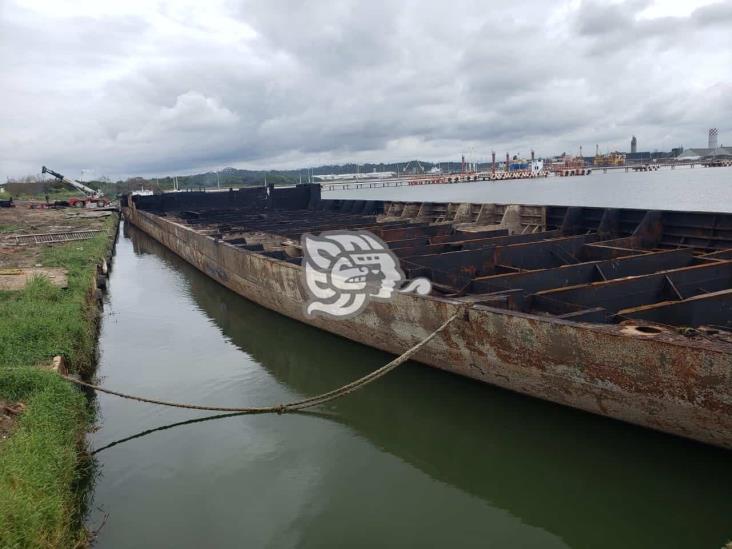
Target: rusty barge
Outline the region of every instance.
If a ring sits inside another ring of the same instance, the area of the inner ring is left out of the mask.
[[[125,218],[210,277],[244,297],[274,311],[366,345],[399,355],[422,339],[460,309],[464,314],[414,357],[418,362],[542,399],[732,450],[732,214],[545,206],[455,203],[413,203],[353,200],[322,200],[319,185],[303,185],[292,188],[257,188],[225,192],[187,193],[122,197]],[[345,320],[305,316],[306,291],[302,284],[302,259],[292,245],[304,234],[336,229],[367,229],[388,244],[408,278],[428,277],[434,286],[430,295],[398,294],[389,302],[371,302],[360,315]]]

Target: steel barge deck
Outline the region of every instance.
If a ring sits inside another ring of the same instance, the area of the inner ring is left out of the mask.
[[[732,214],[552,206],[445,203],[415,203],[321,199],[319,185],[304,185],[293,188],[242,189],[237,191],[122,197],[125,218],[206,274],[242,296],[279,313],[364,344],[398,354],[420,341],[458,310],[465,309],[464,315],[416,356],[418,362],[532,396],[710,444],[732,448]],[[427,277],[434,283],[431,295],[398,294],[389,302],[371,302],[361,314],[346,320],[305,316],[306,291],[302,285],[302,268],[297,246],[301,235],[337,229],[364,229],[378,235],[398,257],[408,278]]]

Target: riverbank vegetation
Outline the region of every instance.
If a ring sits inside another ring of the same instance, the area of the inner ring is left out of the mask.
[[[85,540],[81,524],[84,507],[84,493],[78,488],[89,475],[89,461],[84,458],[85,436],[91,417],[86,400],[80,391],[50,370],[51,358],[61,354],[70,370],[89,374],[94,368],[98,313],[95,295],[96,265],[108,254],[118,219],[115,214],[104,221],[105,230],[92,239],[44,247],[40,254],[43,267],[62,267],[68,270],[68,288],[58,288],[42,277],[32,279],[22,291],[0,292],[0,399],[17,411],[5,437],[0,443],[0,547],[72,547]]]
[[[53,373],[23,368],[11,368],[3,371],[0,377],[0,395],[6,400],[24,403],[24,411],[20,413],[8,439],[0,444],[0,546],[5,547],[73,547],[85,537],[80,527],[83,511],[83,496],[75,488],[88,474],[88,463],[80,456],[88,416],[85,397],[80,392]]]

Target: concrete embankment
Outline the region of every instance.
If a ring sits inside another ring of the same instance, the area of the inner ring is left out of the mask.
[[[0,507],[0,547],[69,547],[87,543],[88,535],[82,528],[86,490],[92,475],[92,465],[86,454],[85,435],[93,419],[93,413],[85,396],[53,371],[54,363],[83,376],[90,376],[95,369],[98,328],[107,273],[110,267],[119,224],[119,213],[81,210],[32,210],[22,203],[13,208],[0,210],[0,417]]]

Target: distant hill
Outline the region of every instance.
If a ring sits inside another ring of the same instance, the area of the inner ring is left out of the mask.
[[[310,176],[333,174],[365,173],[389,171],[401,173],[421,173],[439,165],[435,163],[415,160],[409,162],[393,163],[381,163],[325,165],[316,167],[288,170],[248,170],[227,167],[218,172],[218,179],[216,172],[210,172],[177,177],[179,189],[217,188],[220,184],[220,188],[262,186],[265,182],[279,186],[309,182]],[[124,181],[110,182],[96,181],[91,183],[99,184],[107,193],[118,193],[145,188],[166,190],[174,188],[174,178],[169,176],[158,178],[130,178]],[[459,162],[446,162],[438,164],[446,171],[459,171],[461,166]]]
[[[181,176],[177,176],[178,189],[229,188],[260,186],[266,183],[282,186],[308,182],[311,176],[334,174],[348,174],[378,172],[393,172],[401,174],[411,174],[427,172],[438,165],[445,172],[458,172],[461,168],[460,162],[450,162],[436,163],[413,160],[409,162],[324,165],[318,167],[287,170],[250,170],[227,167],[218,172],[210,172]],[[175,182],[172,176],[156,178],[135,177],[113,182],[106,178],[83,182],[88,186],[100,190],[109,196],[140,189],[169,190],[174,188]],[[4,183],[8,191],[16,194],[41,195],[45,193],[64,190],[66,186],[53,179],[40,179],[34,175]],[[488,164],[481,164],[480,168],[486,168]]]

